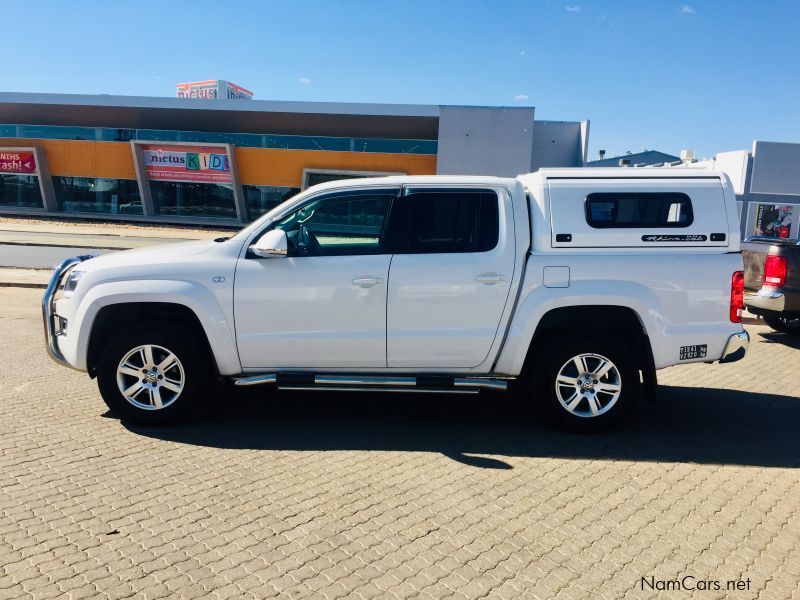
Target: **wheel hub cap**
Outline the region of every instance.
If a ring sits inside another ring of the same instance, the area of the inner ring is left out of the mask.
[[[564,409],[575,416],[591,418],[599,416],[610,410],[619,399],[622,387],[620,372],[611,360],[599,354],[585,353],[573,357],[564,364],[557,375],[555,385],[556,396]]]

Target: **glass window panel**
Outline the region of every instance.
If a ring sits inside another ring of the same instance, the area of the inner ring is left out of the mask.
[[[38,176],[33,175],[5,174],[0,174],[0,206],[4,207],[23,208],[43,208],[43,200],[41,194]]]
[[[32,138],[50,138],[61,139],[84,140],[95,140],[97,135],[97,129],[90,127],[55,126],[37,125],[20,125],[17,136],[21,137]]]
[[[798,236],[800,216],[800,204],[780,204],[757,202],[750,202],[748,206],[749,212],[747,237],[753,236],[796,239]]]
[[[166,140],[176,141],[177,132],[173,131],[168,132],[156,130],[142,129],[133,130],[134,139],[146,141],[168,141]],[[171,134],[168,138],[165,134]]]
[[[497,245],[499,233],[498,197],[495,192],[488,190],[456,190],[412,191],[397,201],[397,208],[392,212],[388,244],[392,251],[399,253],[465,253],[489,251]]]
[[[114,129],[110,128],[97,128],[97,134],[96,139],[100,141],[119,141],[126,142],[135,139],[134,130],[123,128]]]
[[[382,251],[382,241],[385,219],[396,193],[387,191],[376,192],[370,191],[329,194],[308,203],[286,216],[276,223],[274,227],[285,230],[289,243],[289,255],[294,256],[322,256],[376,254]]]
[[[430,154],[436,154],[437,150],[437,142],[429,140],[404,140],[372,138],[353,138],[351,151],[360,152],[389,153],[407,153]]]
[[[143,215],[143,209],[139,193],[138,185],[135,180],[71,177],[52,177],[56,198],[61,209],[65,212],[94,213],[130,215]]]
[[[205,217],[237,219],[232,186],[219,184],[160,181],[151,181],[150,188],[155,209],[158,214],[168,216]]]
[[[349,174],[325,172],[312,172],[314,171],[306,173],[306,186],[309,187],[322,183],[341,180],[365,178],[379,176],[379,174]]]
[[[364,138],[268,134],[209,132],[167,130],[81,127],[48,125],[0,124],[0,137],[91,140],[110,141],[128,141],[132,139],[147,141],[177,141],[219,143],[230,143],[238,146],[251,147],[357,152],[437,154],[437,140]]]
[[[244,185],[243,189],[250,219],[254,220],[294,196],[300,192],[300,188],[272,186],[258,186]]]
[[[681,193],[614,193],[598,193],[588,194],[586,201],[586,219],[588,224],[595,228],[641,228],[688,227],[693,221],[693,215],[691,201],[688,195]]]

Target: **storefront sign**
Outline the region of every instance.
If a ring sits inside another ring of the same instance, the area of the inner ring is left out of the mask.
[[[150,180],[161,181],[203,182],[208,183],[229,184],[233,182],[230,159],[225,147],[172,145],[142,145],[143,158],[147,175]]]
[[[0,173],[29,174],[36,174],[37,170],[36,159],[33,152],[29,151],[9,151],[5,150],[0,152]]]

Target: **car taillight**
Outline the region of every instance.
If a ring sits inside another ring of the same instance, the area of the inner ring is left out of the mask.
[[[742,313],[744,306],[744,275],[743,271],[738,271],[733,273],[731,286],[730,305],[730,321],[734,323],[742,323]]]
[[[767,256],[765,261],[763,283],[765,285],[779,287],[784,285],[786,281],[787,269],[787,261],[785,256]]]

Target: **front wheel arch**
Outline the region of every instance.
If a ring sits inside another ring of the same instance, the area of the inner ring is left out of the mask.
[[[199,319],[193,310],[185,305],[167,302],[124,302],[106,306],[100,309],[93,321],[87,349],[87,369],[91,377],[95,377],[104,349],[110,340],[121,330],[138,323],[163,321],[174,324],[195,337],[207,352],[209,356],[213,356],[211,345]],[[216,369],[216,362],[211,360],[212,366]]]

